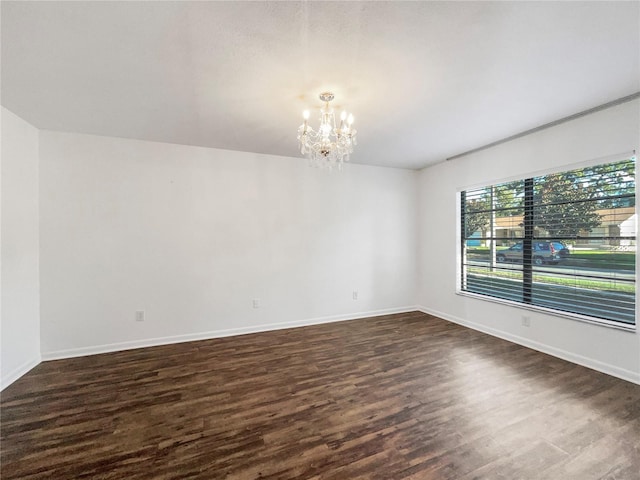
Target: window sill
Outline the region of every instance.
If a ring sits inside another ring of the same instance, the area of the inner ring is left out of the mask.
[[[457,290],[456,294],[462,296],[518,308],[524,310],[533,311],[576,321],[593,324],[609,328],[635,333],[637,329],[637,323],[634,325],[620,323],[573,313],[565,312],[539,306],[525,304],[508,300]]]

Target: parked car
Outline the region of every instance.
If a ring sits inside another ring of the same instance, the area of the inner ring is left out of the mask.
[[[560,241],[551,241],[551,243],[554,248],[560,255],[560,257],[565,258],[569,256],[571,252],[569,248],[564,242]]]
[[[570,251],[564,243],[559,241],[532,241],[533,255],[533,264],[540,266],[546,263],[552,264],[556,264],[570,255]],[[496,252],[496,261],[501,262],[511,261],[518,262],[522,262],[523,254],[522,256],[523,242],[519,242],[506,249],[500,250]]]

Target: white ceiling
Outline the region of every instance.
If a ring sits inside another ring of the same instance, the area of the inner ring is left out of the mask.
[[[351,160],[357,163],[417,169],[481,145],[636,92],[640,90],[640,2],[164,2],[1,2],[2,41],[1,104],[39,128],[159,141],[298,157],[295,135],[303,109],[319,106],[318,93],[329,89],[337,95],[334,104],[354,112],[360,143]]]

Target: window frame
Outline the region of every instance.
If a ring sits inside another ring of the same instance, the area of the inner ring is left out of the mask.
[[[465,276],[464,252],[462,210],[462,193],[471,190],[484,188],[510,182],[531,180],[536,177],[558,174],[578,169],[622,161],[633,158],[637,165],[638,161],[635,150],[565,165],[547,169],[524,173],[504,178],[487,180],[481,183],[456,188],[456,278],[455,291],[457,295],[518,308],[522,310],[538,312],[558,317],[635,333],[638,329],[638,287],[637,276],[639,259],[637,253],[635,258],[636,272],[636,280],[634,284],[635,312],[635,323],[632,324],[565,311],[543,306],[517,301],[462,290],[462,281]],[[525,234],[521,242],[533,241],[533,225],[524,225],[525,230],[531,230],[530,236]],[[636,224],[635,236],[637,237],[639,228]],[[526,274],[523,264],[523,282]],[[640,215],[636,205],[636,215]]]

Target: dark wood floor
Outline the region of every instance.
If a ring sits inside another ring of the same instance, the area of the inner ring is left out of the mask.
[[[640,480],[640,387],[418,312],[42,363],[1,394],[1,479],[24,479],[443,479]]]

